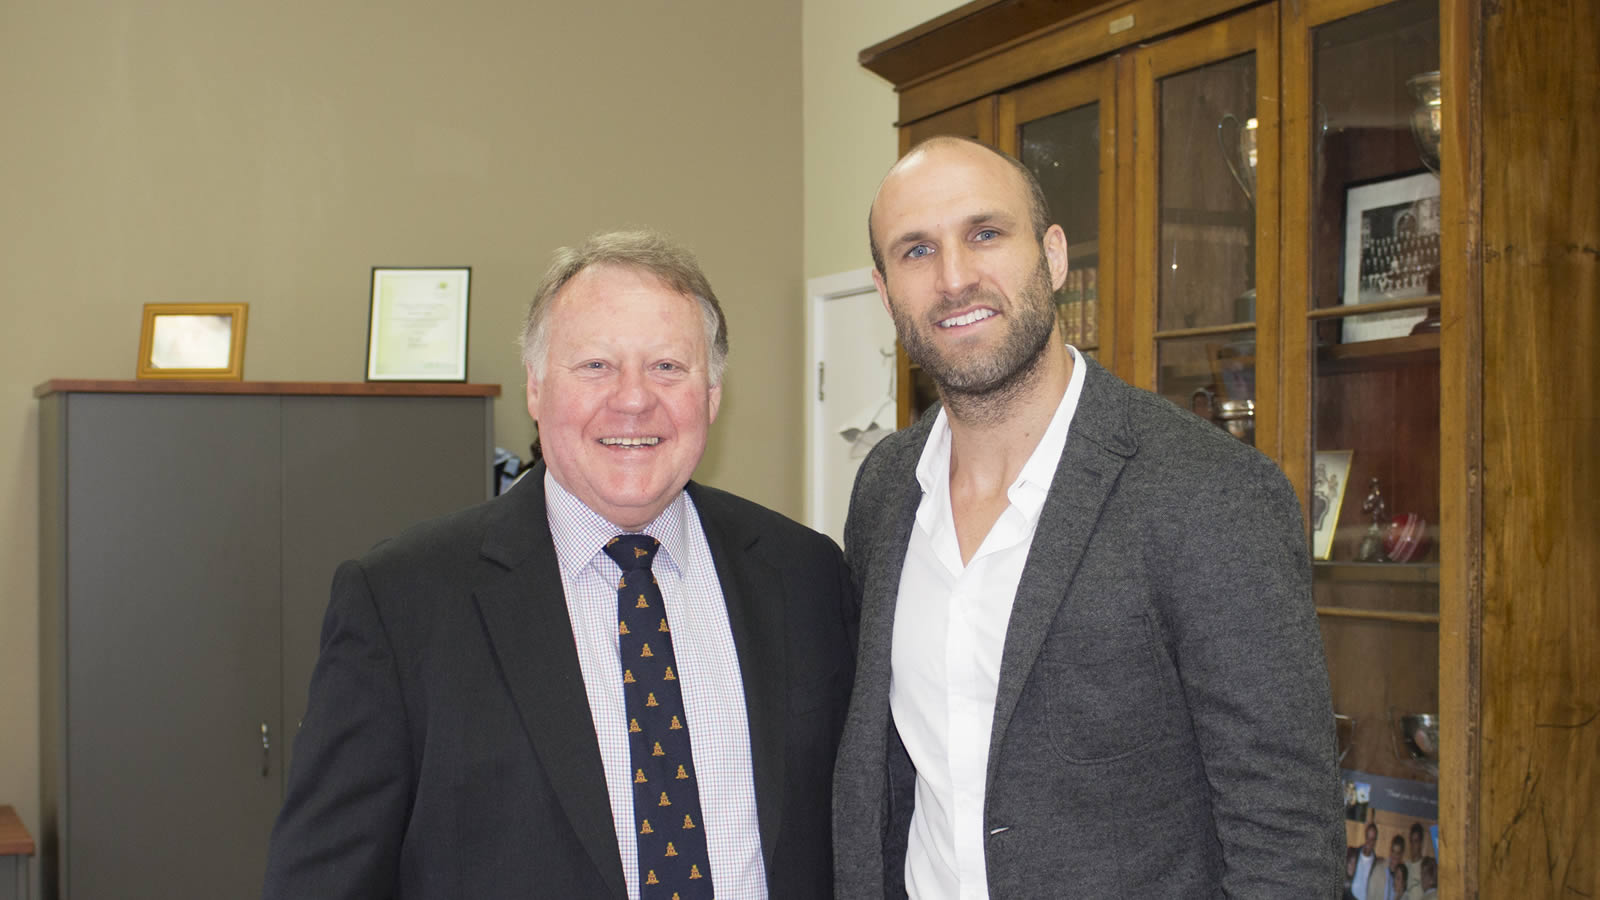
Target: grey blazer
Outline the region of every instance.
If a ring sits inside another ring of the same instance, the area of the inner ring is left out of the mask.
[[[1310,568],[1300,509],[1289,483],[1267,457],[1157,396],[1132,388],[1089,360],[1084,388],[1021,579],[1005,640],[990,747],[984,826],[989,888],[994,898],[1336,898],[1341,892],[1343,833],[1328,677],[1311,594]],[[914,772],[893,726],[889,705],[890,647],[898,587],[920,491],[914,470],[932,426],[932,415],[879,443],[858,474],[846,528],[845,551],[863,598],[857,676],[833,785],[837,897],[903,897],[906,837],[913,804]]]

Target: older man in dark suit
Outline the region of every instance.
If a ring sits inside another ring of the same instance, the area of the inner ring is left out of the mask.
[[[945,138],[924,143],[902,159],[882,182],[870,218],[877,287],[907,352],[938,386],[943,409],[877,445],[858,475],[846,530],[846,554],[864,590],[857,681],[834,782],[837,888],[840,898],[1337,898],[1341,889],[1342,826],[1329,687],[1312,600],[1304,528],[1293,490],[1268,458],[1161,398],[1128,386],[1061,340],[1051,299],[1067,274],[1067,245],[1031,173],[1013,159],[975,142]]]
[[[645,898],[825,898],[831,896],[828,787],[851,678],[855,605],[842,555],[832,542],[764,508],[689,481],[718,408],[727,340],[721,309],[692,257],[649,233],[599,235],[579,250],[562,250],[531,304],[523,339],[530,414],[538,421],[545,462],[494,502],[416,527],[338,570],[285,805],[273,836],[264,895],[271,900],[354,898]]]

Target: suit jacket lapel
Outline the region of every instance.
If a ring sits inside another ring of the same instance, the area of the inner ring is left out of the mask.
[[[568,820],[616,898],[625,900],[626,890],[604,774],[545,509],[542,463],[500,501],[498,516],[487,531],[481,553],[508,570],[474,592],[490,640],[529,738]]]
[[[856,683],[847,718],[845,758],[836,770],[835,793],[875,799],[863,808],[872,821],[847,824],[853,835],[868,840],[878,840],[888,799],[885,766],[892,726],[889,707],[893,630],[902,570],[922,491],[914,472],[935,418],[931,412],[908,429],[905,441],[882,446],[881,452],[894,454],[881,462],[868,461],[892,480],[874,493],[870,508],[852,511],[846,534],[846,548],[849,564],[864,581],[861,586],[863,598],[858,643]]]
[[[1102,507],[1115,486],[1128,457],[1136,451],[1120,407],[1131,399],[1121,395],[1119,383],[1094,361],[1085,359],[1087,366],[1085,384],[1041,515],[1014,601],[1003,650],[992,730],[987,778],[992,783],[999,757],[998,751],[1021,693],[1098,522]]]
[[[858,654],[858,681],[865,678],[875,694],[880,693],[886,711],[890,678],[893,627],[902,571],[922,492],[915,470],[935,418],[930,413],[910,428],[907,442],[893,447],[898,457],[885,460],[882,470],[896,476],[879,497],[883,505],[881,511],[866,511],[862,518],[873,525],[875,533],[860,538],[871,542],[869,547],[849,547],[852,566],[865,568]]]
[[[786,756],[784,740],[786,722],[787,668],[785,661],[785,596],[774,596],[785,589],[776,569],[758,552],[759,535],[749,532],[741,533],[737,523],[692,481],[687,489],[697,508],[717,572],[739,663],[745,697],[758,819],[764,860],[770,872],[781,817]]]

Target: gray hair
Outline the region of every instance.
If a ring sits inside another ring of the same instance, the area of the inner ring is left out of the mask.
[[[524,365],[536,373],[543,371],[549,344],[548,314],[555,298],[566,284],[583,271],[593,266],[608,265],[631,268],[654,276],[670,289],[696,301],[701,311],[705,329],[709,384],[720,385],[726,366],[728,343],[726,322],[718,301],[693,254],[649,229],[596,233],[577,248],[562,247],[557,250],[528,307],[520,340]]]
[[[967,137],[947,135],[938,135],[924,140],[911,149],[900,161],[907,159],[920,152],[941,147],[969,145],[984,149],[1007,163],[1022,178],[1028,198],[1030,220],[1036,239],[1042,243],[1045,234],[1052,223],[1048,200],[1035,173],[1016,158],[992,146]],[[871,256],[878,272],[886,278],[885,259],[871,227],[877,199],[875,195],[869,210],[868,228]],[[891,169],[889,175],[900,166],[898,161]]]

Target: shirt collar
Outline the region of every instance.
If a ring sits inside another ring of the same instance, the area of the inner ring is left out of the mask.
[[[587,566],[598,565],[611,577],[621,570],[602,550],[605,543],[625,531],[595,512],[559,484],[547,467],[544,482],[548,522],[564,579],[570,579]],[[664,511],[639,531],[657,539],[662,544],[657,556],[657,565],[664,561],[673,574],[682,574],[680,562],[688,560],[687,516],[696,514],[686,491],[680,490]]]
[[[1066,442],[1073,416],[1082,394],[1087,367],[1077,348],[1067,345],[1073,364],[1068,385],[1046,430],[1008,491],[1008,497],[1031,521],[1040,514]],[[948,489],[951,434],[946,412],[942,407],[937,414],[916,469],[916,475],[924,494],[939,495]],[[919,509],[919,521],[924,513]]]
[[[1028,512],[1031,519],[1037,516],[1051,485],[1070,430],[1070,425],[1082,392],[1087,367],[1077,349],[1068,344],[1067,349],[1073,360],[1073,365],[1067,388],[1044,434],[1009,491],[1009,498]]]

